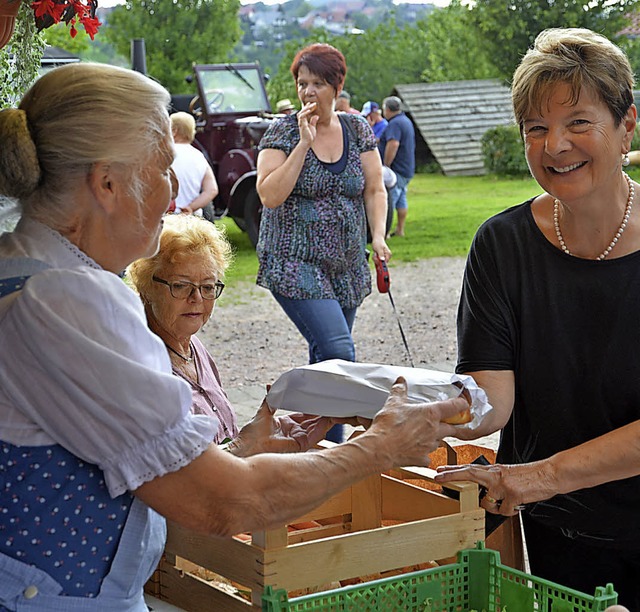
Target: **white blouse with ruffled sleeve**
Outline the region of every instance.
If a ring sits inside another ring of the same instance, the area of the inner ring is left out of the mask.
[[[160,339],[148,329],[142,304],[136,294],[116,275],[103,269],[59,234],[39,222],[22,219],[14,232],[0,236],[0,258],[29,257],[47,262],[51,268],[32,276],[21,291],[0,300],[0,439],[15,445],[37,446],[59,444],[85,461],[95,464],[103,471],[110,494],[115,497],[152,479],[183,467],[202,453],[214,439],[217,423],[208,417],[190,414],[191,392],[187,384],[172,374],[169,357]]]

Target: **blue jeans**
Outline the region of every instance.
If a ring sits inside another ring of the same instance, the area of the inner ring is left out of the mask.
[[[355,319],[357,308],[342,308],[337,300],[327,299],[291,299],[273,292],[273,296],[309,344],[309,363],[315,363],[326,360],[335,359],[342,359],[348,361],[355,361],[355,347],[351,333]],[[336,425],[327,433],[327,439],[336,442],[341,442],[343,435],[343,425]]]

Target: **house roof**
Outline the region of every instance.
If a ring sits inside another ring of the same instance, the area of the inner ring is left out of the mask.
[[[419,132],[446,175],[479,175],[485,173],[480,141],[486,130],[495,126],[513,124],[513,115],[509,88],[496,79],[395,85],[394,93],[400,97]]]
[[[43,66],[50,65],[60,65],[68,63],[78,62],[80,61],[80,57],[58,47],[46,45],[43,54],[41,62]]]

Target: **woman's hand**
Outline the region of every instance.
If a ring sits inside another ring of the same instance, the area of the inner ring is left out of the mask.
[[[306,103],[296,115],[299,129],[300,139],[288,156],[281,149],[263,149],[259,154],[257,160],[257,171],[256,188],[262,203],[266,208],[276,208],[283,204],[291,194],[304,167],[306,156],[316,137],[319,116],[315,114],[316,108],[316,103]]]
[[[375,257],[384,261],[389,262],[392,256],[392,253],[385,241],[384,237],[380,236],[372,239],[372,249]]]
[[[383,407],[376,415],[369,429],[356,438],[356,442],[374,436],[378,437],[376,454],[383,458],[387,458],[388,465],[399,466],[427,466],[429,462],[428,455],[438,448],[443,438],[455,435],[456,427],[442,422],[447,418],[452,417],[468,407],[468,401],[462,397],[430,403],[417,403],[408,399],[406,381],[400,376],[393,386],[388,398]]]
[[[486,493],[482,499],[481,504],[487,511],[507,516],[515,515],[526,504],[551,498],[559,492],[553,484],[555,480],[550,472],[548,462],[544,460],[532,463],[513,465],[506,465],[500,464],[485,466],[473,464],[458,466],[443,466],[437,468],[436,482],[441,483],[456,481],[470,481],[475,482],[486,489]]]
[[[241,430],[238,435],[229,445],[229,449],[234,455],[246,457],[266,452],[284,453],[303,452],[315,446],[326,434],[333,425],[341,420],[298,413],[276,416],[267,402],[265,398],[255,416]]]
[[[314,114],[316,110],[317,104],[315,101],[304,105],[301,110],[297,113],[297,117],[300,135],[300,142],[309,147],[311,146],[315,139],[317,131],[316,126],[319,119],[318,115]]]

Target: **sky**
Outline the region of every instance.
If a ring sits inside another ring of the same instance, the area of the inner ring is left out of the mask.
[[[449,0],[393,0],[394,4],[409,3],[423,4],[428,2],[437,6],[445,6],[449,4]],[[123,3],[123,0],[98,0],[98,6],[108,8]],[[261,0],[268,5],[281,4],[280,0]],[[252,4],[256,2],[256,0],[240,0],[241,4]]]

